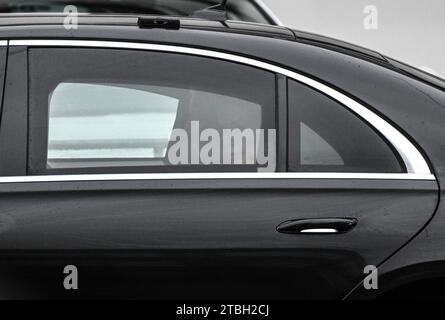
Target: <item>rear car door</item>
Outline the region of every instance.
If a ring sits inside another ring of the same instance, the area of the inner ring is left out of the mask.
[[[362,279],[366,265],[378,265],[403,245],[422,228],[434,212],[438,198],[437,183],[421,153],[403,135],[387,137],[393,127],[365,107],[360,108],[340,93],[308,78],[270,64],[218,52],[183,47],[95,41],[21,41],[11,41],[0,147],[8,152],[0,158],[3,176],[0,181],[0,235],[2,296],[61,297],[141,297],[157,299],[168,298],[341,298]],[[78,267],[81,286],[76,292],[64,291],[62,271],[67,264]],[[366,116],[384,121],[369,125]],[[418,152],[407,156],[406,150]]]

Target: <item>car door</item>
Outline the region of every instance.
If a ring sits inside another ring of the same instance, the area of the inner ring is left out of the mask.
[[[425,159],[413,144],[380,116],[331,87],[275,65],[220,52],[173,46],[94,41],[11,41],[0,143],[0,148],[7,151],[0,159],[3,175],[0,181],[0,276],[2,296],[77,298],[130,297],[194,299],[223,298],[324,299],[341,298],[363,278],[366,265],[378,265],[405,244],[423,227],[434,212],[438,199],[438,187]],[[66,265],[75,266],[79,273],[79,290],[67,292],[63,285],[63,271]]]

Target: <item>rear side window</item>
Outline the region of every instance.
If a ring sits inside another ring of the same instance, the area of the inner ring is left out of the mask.
[[[268,135],[256,135],[261,130],[275,130],[275,76],[271,73],[242,65],[206,58],[163,53],[122,50],[92,49],[45,49],[33,48],[29,52],[30,82],[30,153],[29,169],[32,174],[109,172],[232,171],[255,171],[269,164],[259,160],[259,155],[268,153]],[[265,140],[266,151],[257,147],[260,137]],[[229,147],[225,144],[229,139],[231,143]]]
[[[63,82],[56,87],[50,96],[49,103],[48,152],[47,166],[51,168],[77,166],[103,166],[109,164],[117,164],[117,158],[124,166],[127,159],[138,159],[161,158],[165,157],[168,143],[174,127],[179,105],[179,100],[172,97],[155,93],[155,89],[149,90],[135,86],[131,87],[117,84],[100,84]]]
[[[290,79],[288,84],[289,104],[289,138],[290,170],[296,172],[340,172],[363,173],[404,173],[404,168],[392,148],[377,132],[351,111],[330,98],[308,87]]]

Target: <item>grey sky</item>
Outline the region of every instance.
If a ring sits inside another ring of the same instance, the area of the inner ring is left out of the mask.
[[[263,0],[286,25],[299,29],[333,37],[370,48],[417,67],[429,67],[441,76],[445,79],[445,0],[429,0],[423,1],[413,0],[298,0]],[[378,30],[366,30],[363,24],[366,15],[363,11],[367,5],[373,5],[378,8]]]

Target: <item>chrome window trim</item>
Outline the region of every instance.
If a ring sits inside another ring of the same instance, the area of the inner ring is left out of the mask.
[[[268,180],[305,179],[342,180],[346,179],[357,180],[406,180],[429,181],[436,181],[434,175],[398,174],[364,174],[348,173],[181,173],[153,174],[149,173],[147,174],[100,174],[40,176],[6,177],[0,177],[0,183],[18,183],[71,182],[106,181],[132,181],[181,180],[234,180],[238,179],[245,180],[261,179]]]
[[[213,50],[192,48],[181,46],[165,45],[145,43],[105,41],[79,40],[10,40],[9,45],[14,46],[49,47],[79,47],[102,48],[125,49],[177,53],[207,57],[229,61],[251,66],[284,75],[299,82],[307,85],[326,94],[364,119],[387,139],[397,151],[403,160],[407,169],[408,174],[396,174],[384,175],[390,179],[399,179],[403,176],[409,179],[418,180],[418,177],[430,177],[426,179],[419,180],[431,180],[435,178],[431,171],[427,162],[421,153],[408,138],[391,125],[391,124],[355,100],[327,85],[308,77],[298,73],[269,63],[245,57]],[[353,174],[353,176],[360,177],[364,175],[366,180],[380,174]],[[320,178],[325,176],[329,179],[332,175],[328,174],[311,173],[310,175]],[[350,175],[338,172],[337,176],[345,176],[348,180],[352,176]],[[301,173],[291,174],[296,178],[304,177]],[[260,174],[256,174],[258,178],[262,178]],[[170,175],[170,179],[176,175]],[[106,175],[100,175],[105,178]]]

